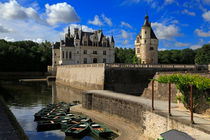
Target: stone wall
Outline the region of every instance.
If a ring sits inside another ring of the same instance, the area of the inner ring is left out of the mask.
[[[104,72],[105,68],[104,64],[85,64],[81,65],[76,65],[58,66],[57,68],[56,81],[57,83],[61,83],[75,88],[87,90],[90,89],[104,89]]]
[[[186,121],[188,122],[182,120],[178,117],[168,117],[167,113],[160,112],[156,111],[151,111],[151,109],[148,104],[142,103],[138,97],[116,93],[109,91],[98,91],[94,90],[96,91],[88,91],[84,92],[83,96],[82,105],[84,108],[94,110],[111,115],[116,115],[119,117],[124,118],[127,122],[128,123],[132,123],[139,127],[143,128],[143,133],[146,137],[156,139],[160,136],[160,134],[171,129],[174,129],[185,132],[192,136],[193,138],[203,140],[208,140],[210,137],[210,131],[203,130],[198,126],[197,125],[191,126],[189,121]]]
[[[150,81],[154,76],[155,75],[155,71],[151,69],[147,69],[129,68],[111,68],[105,70],[105,82],[104,89],[106,90],[110,90],[123,93],[139,96],[143,93],[144,90],[148,85]]]

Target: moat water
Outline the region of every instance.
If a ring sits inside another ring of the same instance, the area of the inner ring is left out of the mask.
[[[24,130],[26,134],[29,138],[31,140],[71,140],[77,140],[77,139],[67,136],[65,136],[65,133],[59,130],[48,131],[42,132],[37,132],[36,128],[37,124],[34,120],[34,114],[44,107],[48,104],[53,103],[57,103],[61,101],[67,102],[69,103],[73,101],[74,100],[80,100],[81,102],[82,97],[80,93],[83,92],[80,90],[62,86],[60,85],[56,85],[55,82],[16,82],[12,81],[14,82],[1,82],[1,87],[3,87],[6,91],[5,97],[4,97],[10,109],[15,116],[17,120]],[[100,139],[91,135],[89,135],[82,138],[84,140],[91,140]]]

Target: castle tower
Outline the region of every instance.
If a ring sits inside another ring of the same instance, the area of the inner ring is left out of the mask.
[[[137,36],[135,42],[135,53],[139,61],[140,60],[141,60],[141,64],[158,64],[158,40],[153,31],[151,27],[151,22],[149,22],[149,18],[147,14],[146,13],[144,25],[142,27],[140,32]]]

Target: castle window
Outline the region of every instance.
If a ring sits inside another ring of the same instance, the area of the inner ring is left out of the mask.
[[[84,46],[87,46],[87,41],[84,41]]]
[[[93,58],[93,63],[97,63],[97,58]]]
[[[146,44],[146,39],[145,42]]]
[[[145,31],[145,35],[147,32],[148,31]]]
[[[106,51],[103,51],[103,55],[106,55]]]
[[[87,54],[87,50],[84,50],[84,54]]]
[[[93,51],[93,54],[97,54],[97,51]]]
[[[56,52],[55,55],[56,57]]]
[[[62,51],[62,57],[64,60],[64,51]]]
[[[137,53],[140,53],[140,48],[137,48]]]
[[[154,50],[154,48],[152,47],[150,47],[150,50]]]
[[[106,47],[106,42],[103,42],[103,46]]]
[[[78,43],[76,43],[76,46],[78,46]]]
[[[87,58],[84,58],[84,64],[87,64]]]
[[[66,59],[68,59],[68,52],[66,52]]]
[[[71,59],[71,52],[69,52],[69,59]]]
[[[104,57],[103,62],[104,63],[106,63],[106,59]]]

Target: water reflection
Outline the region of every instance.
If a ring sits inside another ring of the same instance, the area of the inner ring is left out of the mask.
[[[50,84],[52,87],[52,101],[53,103],[57,103],[62,101],[67,103],[71,103],[73,101],[77,100],[81,102],[82,100],[82,94],[80,94],[84,91],[70,87],[65,86],[60,84],[55,84],[55,82],[53,82]]]
[[[5,97],[9,107],[28,136],[30,140],[44,140],[48,139],[53,140],[62,140],[66,139],[67,140],[71,139],[72,140],[76,140],[69,137],[65,137],[65,133],[59,130],[48,131],[44,132],[37,132],[36,129],[37,125],[34,121],[34,117],[33,115],[48,104],[53,103],[57,103],[62,101],[70,103],[71,102],[75,100],[77,100],[81,101],[82,99],[81,93],[82,91],[80,90],[67,87],[60,85],[56,85],[55,82],[27,82],[23,83],[15,82],[3,82],[5,83],[0,83],[1,85],[5,90]],[[85,140],[91,140],[95,139],[95,138],[91,136],[87,136],[82,139]]]

